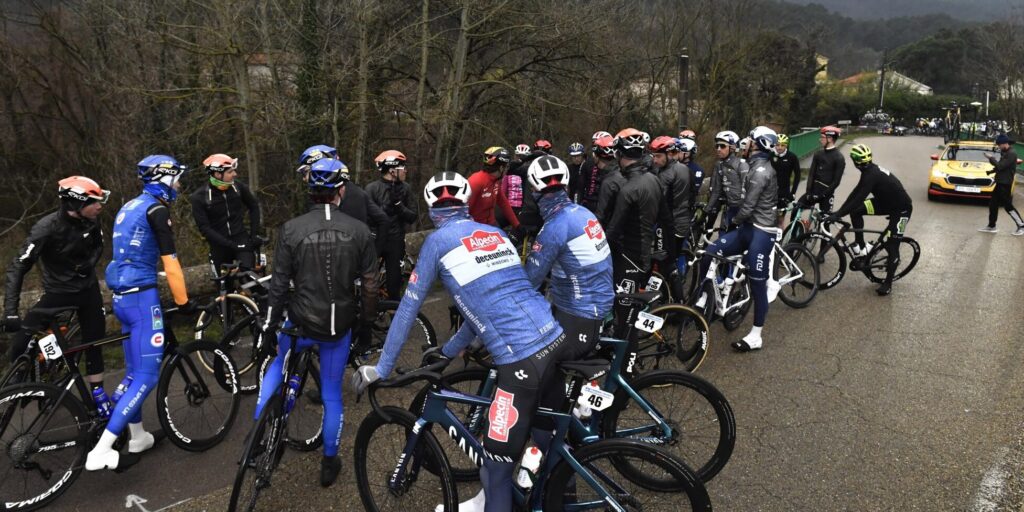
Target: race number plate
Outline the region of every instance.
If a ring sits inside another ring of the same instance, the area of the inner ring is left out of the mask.
[[[612,405],[614,397],[612,393],[587,385],[582,388],[578,403],[581,405],[597,411],[601,411],[606,409]]]
[[[656,276],[650,276],[647,284],[646,291],[659,291],[661,286],[663,282],[662,279]]]
[[[54,334],[50,334],[39,340],[39,347],[45,359],[50,360],[56,360],[62,356],[62,351]]]
[[[651,333],[658,331],[664,323],[664,319],[655,315],[644,312],[640,312],[634,326],[639,329],[646,332]]]
[[[975,193],[981,193],[981,187],[963,186],[955,186],[955,190],[960,192]]]

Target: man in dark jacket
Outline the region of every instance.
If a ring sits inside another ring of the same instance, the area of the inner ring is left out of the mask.
[[[1000,134],[995,141],[1001,152],[1001,156],[997,161],[994,155],[989,154],[985,155],[995,167],[986,174],[995,174],[995,188],[989,201],[989,219],[987,225],[978,231],[993,233],[997,232],[996,225],[998,210],[1002,206],[1017,225],[1014,235],[1024,235],[1024,221],[1019,213],[1015,208],[1012,201],[1012,187],[1015,176],[1017,161],[1017,155],[1011,148],[1013,142],[1006,134]]]
[[[406,247],[405,243],[406,225],[414,223],[418,217],[417,198],[411,197],[409,186],[405,181],[406,175],[406,157],[402,152],[388,149],[377,156],[375,162],[381,174],[380,179],[368,184],[365,189],[372,201],[382,209],[389,216],[389,229],[383,233],[378,233],[378,238],[382,238],[383,251],[380,255],[384,260],[386,275],[385,287],[389,298],[396,300],[400,297],[402,285],[401,264],[405,256]]]
[[[238,261],[241,268],[252,269],[258,264],[254,252],[259,246],[258,237],[261,233],[261,215],[259,203],[246,184],[237,180],[238,159],[224,154],[213,154],[203,161],[209,180],[191,194],[189,198],[194,219],[200,232],[210,245],[210,259],[214,275],[219,275],[222,264]],[[249,217],[249,228],[245,223],[246,211]]]
[[[679,268],[678,254],[683,250],[689,235],[692,216],[691,199],[692,192],[690,169],[669,155],[677,149],[676,139],[666,136],[661,136],[654,139],[651,144],[651,152],[654,166],[653,171],[658,178],[663,190],[665,213],[659,216],[669,219],[668,223],[659,226],[666,259],[659,262],[659,267],[668,280],[674,297],[681,298],[683,294],[682,276],[686,266]]]
[[[595,140],[594,151],[596,162],[597,175],[596,180],[600,187],[597,202],[593,212],[603,226],[608,226],[613,215],[618,194],[625,180],[621,173],[616,157],[615,139],[609,135]]]
[[[806,193],[800,200],[802,204],[810,206],[816,203],[824,215],[832,213],[834,203],[834,194],[840,183],[845,169],[845,159],[838,150],[836,144],[841,134],[841,130],[833,126],[827,126],[820,129],[820,141],[823,148],[814,154],[808,174]]]
[[[337,454],[343,420],[342,381],[354,330],[365,340],[370,335],[369,326],[376,314],[377,292],[376,272],[377,260],[370,232],[364,224],[339,211],[337,207],[347,192],[344,163],[331,158],[324,158],[312,163],[307,176],[312,204],[309,212],[285,223],[280,229],[274,257],[263,340],[269,343],[287,313],[283,331],[299,332],[294,346],[298,352],[318,345],[321,377],[321,396],[324,406],[323,425],[324,455],[321,465],[321,485],[328,488],[336,479],[342,465]],[[258,418],[263,406],[282,384],[282,369],[291,347],[290,335],[282,332],[277,338],[277,356],[264,374],[254,418]],[[357,311],[354,284],[360,278],[362,290],[361,312]],[[294,291],[289,291],[290,283],[294,283]]]
[[[800,167],[799,158],[793,153],[788,150],[789,142],[789,137],[784,134],[779,134],[779,141],[777,147],[777,154],[772,157],[772,166],[775,170],[778,183],[778,206],[780,211],[788,206],[794,199],[800,180]]]

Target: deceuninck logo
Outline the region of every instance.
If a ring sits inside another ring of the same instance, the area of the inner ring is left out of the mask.
[[[488,232],[481,230],[476,230],[470,236],[460,239],[469,252],[478,250],[488,252],[497,249],[504,241],[503,237],[497,232]]]

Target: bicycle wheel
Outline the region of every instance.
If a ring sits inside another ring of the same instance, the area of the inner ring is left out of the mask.
[[[207,342],[195,342],[185,347],[179,347],[161,371],[157,391],[157,404],[158,418],[163,429],[172,443],[184,450],[197,452],[204,451],[218,444],[229,432],[237,414],[240,398],[233,361],[220,345]],[[211,361],[212,372],[203,367],[203,361]]]
[[[784,244],[793,242],[797,240],[806,233],[806,228],[803,219],[795,219],[789,223],[785,229],[783,237],[780,243]]]
[[[13,364],[9,367],[2,378],[0,378],[0,390],[12,385],[33,382],[36,380],[35,375],[35,365],[28,355],[23,354],[17,358]]]
[[[742,324],[745,317],[750,310],[753,302],[748,281],[745,279],[741,285],[734,284],[730,291],[729,304],[737,304],[745,300],[741,306],[732,309],[723,316],[722,322],[727,331],[734,331]]]
[[[782,248],[783,254],[777,254],[774,263],[774,275],[781,287],[778,295],[784,303],[793,308],[804,308],[812,301],[818,292],[820,279],[819,267],[812,252],[801,244],[793,243]]]
[[[435,436],[448,458],[451,472],[456,482],[470,482],[479,480],[479,468],[473,460],[467,456],[453,439],[447,435]],[[469,395],[479,395],[490,370],[478,367],[474,367],[443,375],[443,382],[452,389]],[[449,402],[447,405],[450,411],[480,439],[487,426],[487,407]],[[424,386],[417,394],[410,404],[409,411],[417,416],[421,413],[429,386]],[[435,473],[435,468],[428,465],[428,470]]]
[[[312,356],[308,350],[300,355],[301,359],[297,368],[300,379],[300,386],[293,406],[288,416],[288,423],[286,433],[286,440],[289,446],[298,451],[306,452],[318,449],[323,443],[323,429],[324,407],[320,393],[321,383],[318,362],[318,358]]]
[[[545,483],[544,510],[564,510],[576,504],[581,510],[592,504],[595,509],[612,509],[601,506],[606,500],[593,486],[598,486],[607,492],[617,503],[619,509],[633,511],[711,511],[712,507],[707,491],[700,479],[684,464],[667,453],[651,445],[628,439],[604,439],[575,450],[572,455],[582,466],[586,473],[582,479],[568,462],[563,460],[554,468]],[[641,471],[653,481],[664,482],[663,486],[651,487],[635,481],[623,472],[624,468]],[[681,500],[680,493],[686,498]],[[586,476],[594,480],[589,482]]]
[[[371,410],[360,425],[354,443],[354,460],[356,481],[361,501],[366,511],[390,511],[407,512],[413,510],[431,510],[440,503],[446,511],[458,510],[457,488],[445,455],[431,431],[422,431],[418,442],[406,462],[404,475],[394,475],[397,463],[407,457],[404,451],[417,418],[411,413],[398,407],[385,406],[383,411],[391,417],[390,423]],[[400,477],[394,490],[389,485],[390,479]],[[427,464],[437,471],[422,471]]]
[[[0,393],[0,446],[5,447],[2,451],[3,462],[0,466],[0,493],[3,497],[4,510],[34,510],[44,507],[56,499],[72,485],[82,470],[89,447],[89,429],[91,418],[83,405],[70,395],[65,395],[58,403],[62,390],[48,384],[29,383],[12,385]]]
[[[893,277],[893,281],[899,280],[910,272],[916,265],[920,257],[920,247],[917,241],[911,238],[903,237],[898,245],[897,266]],[[883,245],[874,251],[869,260],[869,264],[865,266],[864,271],[869,280],[875,283],[883,283],[886,275],[886,267],[888,255],[888,249]]]
[[[663,318],[665,322],[659,330],[651,334],[649,338],[658,340],[659,344],[664,344],[674,353],[675,357],[686,371],[696,371],[706,356],[709,342],[709,326],[703,315],[695,309],[681,304],[668,304],[651,310],[650,314]]]
[[[249,297],[239,294],[227,294],[218,304],[218,308],[212,311],[202,311],[197,318],[195,340],[219,343],[237,364],[236,369],[239,379],[239,388],[241,392],[248,394],[256,391],[259,383],[257,372],[252,370],[259,368],[258,354],[255,348],[255,343],[259,329],[256,323],[259,316],[259,306]],[[215,359],[203,359],[202,362],[208,371],[214,371]]]
[[[232,512],[237,510],[250,511],[254,509],[261,492],[271,486],[271,477],[284,452],[283,436],[285,428],[286,419],[282,413],[280,394],[275,393],[266,403],[256,424],[250,433],[238,467],[230,498],[228,510]]]
[[[822,233],[813,232],[806,234],[795,242],[810,250],[819,268],[819,290],[827,290],[837,285],[843,278],[847,270],[846,252],[836,244],[834,238]]]
[[[417,316],[414,324],[395,364],[395,368],[410,369],[419,368],[422,354],[427,348],[437,346],[437,337],[430,321],[421,311]],[[373,365],[378,361],[390,326],[399,304],[397,300],[378,301],[378,313],[372,328],[373,338],[370,347],[366,347],[359,353],[350,354],[350,360],[354,367],[361,365]]]
[[[628,385],[647,403],[648,409],[633,400],[625,388],[616,392],[613,407],[603,415],[602,426],[605,437],[630,438],[661,446],[694,468],[701,480],[707,482],[720,472],[727,463],[735,447],[736,435],[735,419],[730,405],[724,396],[709,382],[695,375],[679,371],[665,370],[640,375]],[[659,417],[672,430],[669,434],[654,418]]]

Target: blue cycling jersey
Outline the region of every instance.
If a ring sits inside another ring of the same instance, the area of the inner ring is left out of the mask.
[[[526,265],[526,272],[533,286],[539,286],[550,270],[549,288],[552,302],[560,310],[581,318],[602,320],[611,310],[614,299],[612,260],[604,230],[594,215],[587,209],[572,203],[564,190],[545,194],[537,202],[544,219],[544,226],[536,238]]]
[[[157,198],[147,193],[143,193],[125,204],[116,216],[113,234],[113,249],[112,260],[106,268],[105,278],[109,289],[117,291],[139,286],[152,285],[157,284],[157,264],[160,259],[160,253],[157,239],[149,224],[147,216],[150,207],[161,203]]]
[[[467,206],[431,209],[430,215],[437,228],[424,242],[404,296],[395,314],[376,370],[383,379],[390,374],[417,314],[435,279],[439,278],[466,321],[456,334],[442,349],[450,357],[456,355],[478,336],[497,365],[511,364],[526,358],[543,349],[562,334],[562,329],[553,318],[549,304],[530,284],[520,263],[517,252],[503,231],[493,226],[477,223],[470,218]]]

